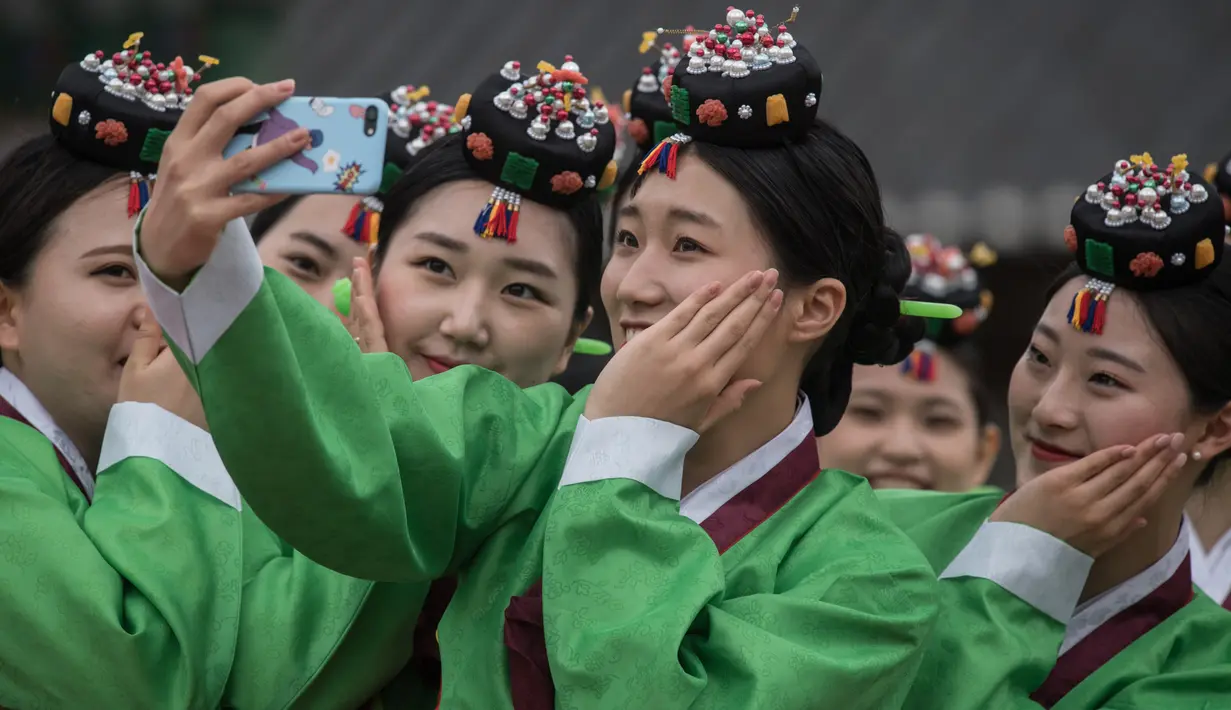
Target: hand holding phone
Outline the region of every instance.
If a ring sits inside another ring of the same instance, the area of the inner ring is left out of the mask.
[[[341,194],[372,195],[379,190],[383,171],[389,107],[383,100],[368,98],[362,99],[308,97],[292,97],[280,105],[260,114],[242,127],[223,151],[226,158],[268,143],[297,128],[307,128],[311,139],[308,148],[231,187],[233,193],[304,194]]]

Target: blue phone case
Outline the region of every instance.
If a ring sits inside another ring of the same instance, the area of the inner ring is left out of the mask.
[[[293,97],[277,107],[261,114],[245,125],[224,150],[224,157],[229,157],[273,140],[298,127],[308,128],[312,137],[311,147],[232,187],[234,193],[312,194],[323,193],[370,195],[379,191],[383,169],[389,109],[384,101],[371,98],[360,99],[307,97]],[[378,110],[374,135],[365,135],[365,112],[373,105]]]

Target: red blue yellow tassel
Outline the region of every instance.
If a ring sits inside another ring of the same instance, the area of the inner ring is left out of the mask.
[[[643,174],[652,167],[656,167],[660,173],[664,173],[673,180],[676,176],[679,147],[692,139],[685,134],[675,134],[657,144],[644,158],[638,170],[638,174]]]
[[[379,236],[381,214],[383,210],[383,203],[377,197],[366,197],[359,201],[353,206],[348,219],[342,229],[342,233],[351,239],[362,244],[373,245],[377,243]]]
[[[484,208],[476,220],[474,230],[476,234],[486,239],[497,238],[503,239],[511,244],[515,243],[520,209],[521,196],[514,192],[500,187],[496,187]]]
[[[919,345],[901,364],[901,374],[912,379],[922,382],[931,382],[935,380],[936,374],[936,360],[933,352],[927,341],[922,341]]]
[[[1074,328],[1080,331],[1097,335],[1101,334],[1105,325],[1107,302],[1115,286],[1108,282],[1091,278],[1074,296],[1067,317]]]
[[[131,172],[127,211],[130,218],[135,216],[148,204],[154,185],[155,175],[145,176],[137,172]]]

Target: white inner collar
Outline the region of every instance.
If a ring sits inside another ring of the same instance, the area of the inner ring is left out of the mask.
[[[1185,519],[1171,549],[1161,558],[1147,569],[1126,581],[1079,605],[1068,625],[1060,652],[1061,656],[1119,613],[1141,601],[1155,591],[1175,574],[1189,554],[1189,525]]]
[[[680,513],[699,524],[741,492],[763,477],[791,453],[807,438],[812,436],[813,422],[810,406],[807,397],[801,393],[795,416],[787,428],[761,447],[693,490],[680,501]]]
[[[1229,530],[1207,551],[1191,525],[1189,525],[1193,583],[1216,602],[1222,604],[1231,594],[1231,530]]]
[[[63,431],[55,423],[51,416],[25,384],[7,368],[0,367],[0,396],[7,401],[37,430],[47,438],[64,457],[77,475],[85,491],[87,499],[92,499],[94,488],[94,474],[77,448]]]

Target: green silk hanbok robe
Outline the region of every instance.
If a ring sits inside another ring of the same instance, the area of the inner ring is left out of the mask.
[[[1039,531],[1015,524],[987,522],[1005,495],[1000,491],[959,494],[907,491],[878,491],[893,520],[918,543],[941,577],[942,612],[908,704],[912,708],[980,709],[1129,710],[1212,710],[1231,706],[1231,615],[1193,588],[1188,557],[1188,530],[1181,530],[1172,549],[1151,567],[1113,589],[1077,605],[1093,560]],[[968,574],[982,566],[997,587]]]
[[[586,393],[574,398],[554,384],[523,390],[494,373],[467,366],[413,384],[404,362],[392,354],[361,355],[347,332],[291,281],[263,269],[242,220],[228,225],[214,254],[181,295],[163,286],[140,260],[137,265],[152,307],[201,397],[221,456],[250,504],[280,537],[320,562],[346,574],[386,581],[425,582],[456,575],[458,587],[439,625],[444,708],[628,707],[801,708],[832,706],[850,710],[896,708],[911,684],[935,611],[935,577],[917,549],[881,513],[866,483],[843,472],[818,470],[806,402],[788,430],[690,496],[707,502],[690,516],[680,502],[683,459],[697,435],[661,422],[623,417],[589,423],[576,439]]]
[[[16,710],[73,708],[188,709],[214,710],[220,703],[234,653],[240,602],[240,517],[238,493],[198,445],[204,432],[151,404],[117,404],[110,414],[97,477],[28,389],[7,370],[0,368],[0,706]]]
[[[6,650],[0,640],[0,707],[253,708],[353,708],[384,688],[406,663],[424,585],[378,584],[345,576],[309,561],[280,541],[240,500],[207,433],[150,404],[124,403],[113,409],[102,454],[97,498],[89,505],[96,483],[84,460],[25,387],[9,371],[0,369],[0,450],[0,503],[5,505],[3,562],[18,565],[3,576],[7,586],[0,594],[0,617],[6,640],[34,639]],[[89,574],[62,579],[26,570],[26,561],[48,559],[59,569],[72,569],[71,557]],[[414,676],[388,690],[394,707],[435,693],[413,685]],[[70,512],[78,523],[34,542]],[[89,605],[74,601],[87,588],[106,593]],[[40,613],[41,608],[66,609],[71,605],[81,613]],[[142,526],[124,526],[129,515],[144,516]],[[95,658],[114,658],[121,672]],[[5,594],[30,594],[18,603]],[[110,602],[119,608],[112,614],[102,613]]]

